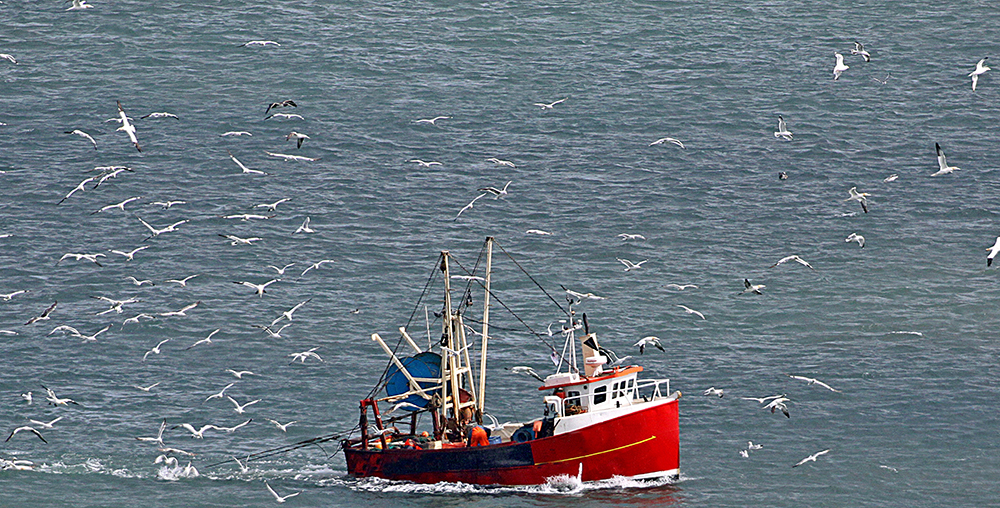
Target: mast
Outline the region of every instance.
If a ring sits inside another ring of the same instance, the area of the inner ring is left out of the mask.
[[[483,314],[482,339],[480,366],[479,388],[478,393],[478,411],[480,415],[484,411],[485,401],[486,366],[487,360],[489,315],[491,275],[491,266],[493,242],[493,237],[487,237],[487,252],[485,282],[484,309]]]

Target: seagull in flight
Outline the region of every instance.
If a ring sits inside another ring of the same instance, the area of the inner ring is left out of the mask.
[[[281,313],[281,315],[270,324],[273,326],[282,319],[287,319],[288,321],[292,321],[293,315],[294,312],[312,300],[312,297],[306,300],[297,304],[288,310]]]
[[[553,109],[555,105],[559,104],[568,100],[568,97],[561,99],[551,103],[534,103],[533,105],[538,106],[543,110],[549,109]]]
[[[57,264],[63,260],[67,258],[71,257],[78,261],[84,259],[92,262],[100,267],[104,266],[97,261],[96,257],[107,257],[103,254],[99,253],[95,254],[75,253],[65,253],[57,262]]]
[[[13,297],[21,294],[25,294],[30,292],[30,290],[19,290],[11,293],[5,294],[0,294],[0,298],[1,298],[5,301],[10,301]]]
[[[635,263],[627,259],[621,258],[615,258],[625,266],[624,271],[628,272],[629,271],[640,268],[642,264],[648,261],[648,259]]]
[[[306,161],[311,162],[319,160],[319,158],[313,158],[295,155],[291,155],[278,153],[274,153],[265,151],[265,153],[273,157],[283,158],[287,161]]]
[[[968,75],[972,80],[972,90],[975,92],[979,78],[979,76],[992,69],[984,64],[989,57],[985,57],[979,61],[976,66],[976,69]]]
[[[266,283],[260,284],[255,284],[250,282],[242,281],[233,281],[233,283],[253,288],[258,296],[262,298],[263,295],[266,291],[266,287],[272,284],[281,280],[282,279],[272,279]]]
[[[235,385],[235,381],[234,383],[230,383],[224,387],[221,391],[206,398],[205,401],[206,402],[215,398],[221,399],[226,396],[225,393],[228,389]]]
[[[714,395],[720,398],[724,397],[724,389],[716,389],[714,386],[704,390],[703,395],[710,396]]]
[[[89,4],[84,0],[72,0],[72,6],[65,10],[69,11],[74,10],[81,10],[86,9],[93,8],[93,6]]]
[[[304,120],[304,117],[298,114],[282,113],[275,113],[268,116],[264,119],[267,120],[273,118],[293,119],[297,119]]]
[[[185,350],[189,350],[199,345],[204,344],[212,344],[211,338],[220,331],[220,329],[216,329],[210,333],[207,337],[196,342],[186,348]]]
[[[289,99],[278,102],[274,102],[269,104],[265,112],[265,117],[271,109],[286,107],[297,107],[297,104],[293,100]]]
[[[791,400],[783,396],[774,399],[769,403],[762,408],[766,410],[770,408],[771,414],[775,413],[775,410],[781,410],[784,415],[788,418],[791,418],[785,402]]]
[[[204,431],[218,428],[215,425],[207,424],[196,430],[191,424],[187,423],[182,423],[178,425],[173,427],[174,429],[179,428],[183,428],[187,430],[192,433],[192,438],[199,439],[203,439],[203,435]]]
[[[843,201],[849,201],[854,200],[859,202],[864,212],[864,213],[868,213],[867,200],[866,198],[871,195],[868,193],[858,193],[856,187],[852,187],[849,191],[849,197]]]
[[[450,119],[453,117],[447,116],[439,116],[429,119],[421,119],[415,120],[415,123],[427,123],[432,125],[436,125],[436,121],[446,119]]]
[[[295,139],[297,143],[297,149],[301,148],[302,144],[305,139],[312,139],[308,135],[302,134],[292,131],[286,137],[286,141],[293,139]]]
[[[849,69],[849,66],[844,64],[844,59],[843,55],[839,53],[835,53],[836,60],[836,64],[833,70],[834,80],[838,80],[843,71]]]
[[[48,401],[50,405],[57,406],[66,405],[70,404],[79,405],[78,403],[71,399],[67,398],[60,398],[56,396],[53,390],[43,386],[42,387],[46,390],[47,394],[46,400]]]
[[[6,442],[10,440],[16,434],[21,431],[26,431],[30,432],[34,434],[45,443],[47,444],[47,442],[38,430],[32,427],[28,426],[23,426],[14,429],[5,441]]]
[[[167,118],[180,119],[177,115],[166,112],[153,112],[146,115],[140,117],[140,119],[153,118],[151,119]]]
[[[177,227],[183,224],[190,222],[189,220],[184,220],[178,221],[164,228],[160,229],[155,228],[137,216],[136,218],[146,227],[150,230],[151,234],[150,238],[158,236],[164,233],[177,231]]]
[[[507,189],[512,181],[508,181],[501,190],[491,186],[476,189],[480,192],[484,192],[489,193],[494,195],[494,199],[497,199],[503,196],[509,195]]]
[[[231,152],[227,150],[227,154],[228,153],[232,161],[238,165],[242,169],[243,174],[253,174],[268,175],[265,172],[257,170],[253,170],[247,167],[236,158]]]
[[[576,298],[581,301],[585,299],[603,300],[607,298],[605,297],[598,296],[590,292],[586,293],[582,293],[567,289],[561,285],[559,286],[570,296]]]
[[[255,205],[254,208],[267,208],[267,211],[271,212],[275,211],[278,206],[283,203],[291,200],[291,198],[283,198],[271,203],[264,203]]]
[[[323,362],[323,360],[315,351],[321,347],[315,347],[303,352],[289,354],[288,356],[293,358],[290,364],[297,360],[304,364],[305,360],[310,357],[314,357],[319,361]]]
[[[125,211],[124,206],[129,203],[138,200],[142,198],[141,196],[136,196],[125,199],[121,202],[115,204],[107,205],[91,213],[93,215],[108,210],[112,209],[117,208],[124,212]]]
[[[241,405],[232,397],[227,395],[226,397],[229,401],[233,403],[235,407],[234,411],[240,414],[244,413],[246,407],[257,403],[263,399],[257,399],[246,403]]]
[[[516,166],[513,162],[492,157],[485,160],[493,163],[497,165],[505,166],[513,168],[516,168]]]
[[[285,424],[281,424],[281,423],[275,420],[269,419],[266,420],[270,422],[273,424],[280,430],[283,432],[287,432],[287,427],[295,423],[297,423],[297,421],[291,421]],[[385,414],[389,414],[388,412]]]
[[[269,485],[266,480],[264,482],[267,489],[275,499],[279,503],[284,503],[289,498],[299,495],[302,491],[292,493],[287,495],[283,496],[278,495],[270,485]]]
[[[829,390],[834,392],[841,393],[841,391],[831,387],[827,384],[816,379],[802,376],[788,374],[788,377],[799,380],[806,381],[808,385],[816,385],[821,386]]]
[[[252,133],[251,133],[247,131],[228,131],[220,135],[220,137],[237,136],[244,136],[242,135],[251,136],[252,138]]]
[[[135,439],[140,441],[158,443],[162,447],[164,446],[162,438],[163,433],[166,427],[166,419],[162,420],[162,421],[156,438],[148,437],[136,437]]]
[[[253,373],[253,372],[245,370],[238,371],[233,369],[226,369],[226,372],[228,372],[232,374],[238,379],[243,379],[244,374],[245,375],[257,375]]]
[[[865,245],[865,238],[857,233],[851,233],[845,240],[846,243],[857,242],[862,249]]]
[[[786,140],[792,140],[793,134],[789,131],[788,131],[786,122],[781,115],[778,115],[778,130],[774,134],[775,138],[780,137]]]
[[[544,383],[544,379],[534,371],[534,369],[528,366],[515,366],[510,368],[511,372],[518,374],[529,375],[533,377],[539,381]]]
[[[407,162],[417,163],[422,167],[429,167],[438,165],[442,165],[442,163],[437,161],[425,161],[418,159],[412,159]]]
[[[145,362],[147,358],[150,354],[155,354],[159,355],[161,352],[160,347],[167,342],[172,340],[168,338],[161,341],[155,346],[150,350],[145,353],[142,361]]]
[[[989,252],[987,258],[987,267],[991,266],[993,260],[1000,251],[1000,237],[997,237],[996,241],[993,246],[986,249]]]
[[[762,295],[761,290],[767,286],[762,284],[758,285],[752,285],[746,277],[744,281],[745,289],[738,294],[742,295],[749,292],[754,293],[758,295]]]
[[[706,319],[704,315],[702,313],[685,306],[680,304],[675,305],[685,310],[687,314],[692,314],[697,316],[704,320]]]
[[[851,55],[858,55],[863,57],[866,62],[870,62],[871,54],[864,49],[864,45],[857,41],[854,41],[855,48],[851,50]]]
[[[156,318],[149,314],[141,313],[137,315],[127,319],[123,321],[122,326],[130,323],[137,324],[140,322],[140,319],[147,319],[151,320]]]
[[[474,203],[481,198],[487,195],[487,193],[483,193],[476,197],[471,202],[466,205],[459,211],[454,220],[457,221],[458,219],[464,211],[473,208]]]
[[[105,332],[111,328],[111,325],[108,325],[103,328],[97,332],[92,335],[84,335],[79,333],[75,334],[71,334],[75,337],[84,339],[84,342],[97,342],[97,336]]]
[[[10,54],[0,53],[0,59],[5,59],[9,61],[14,64],[18,64],[15,58],[11,55]]]
[[[687,147],[679,140],[675,138],[669,137],[663,137],[652,142],[647,146],[662,145],[660,144],[670,143],[675,145],[683,149]]]
[[[90,141],[93,145],[95,150],[97,150],[97,146],[96,142],[92,136],[87,133],[79,129],[75,129],[71,131],[65,131],[66,134],[74,134],[82,137]]]
[[[132,143],[140,153],[142,151],[136,137],[136,131],[135,126],[131,124],[119,101],[117,103],[122,125],[116,131],[125,131],[128,135]]]
[[[263,240],[259,237],[254,237],[242,238],[234,235],[222,234],[217,235],[231,241],[231,245],[235,246],[238,245],[253,245],[253,242]]]
[[[171,311],[158,314],[163,317],[182,316],[186,316],[186,312],[198,306],[201,302],[200,300],[188,305],[177,311]]]
[[[653,346],[661,351],[666,352],[662,345],[659,338],[654,336],[648,336],[641,339],[636,343],[635,342],[634,347],[639,347],[640,355],[642,355],[646,346]]]
[[[238,45],[241,47],[253,47],[258,46],[262,47],[272,45],[280,47],[280,44],[274,41],[266,40],[254,40]]]
[[[251,326],[262,329],[268,334],[270,338],[283,338],[280,334],[284,329],[291,325],[291,323],[287,323],[282,326],[276,331],[272,330],[269,326],[259,325],[251,325]]]
[[[150,247],[149,245],[139,247],[127,252],[113,249],[109,250],[109,252],[121,255],[125,257],[126,262],[133,260],[135,254]],[[141,285],[140,283],[136,285]]]
[[[278,274],[283,276],[288,268],[295,265],[295,263],[289,263],[280,268],[276,266],[272,265],[267,265],[268,268],[271,268],[275,270]]]
[[[634,234],[623,233],[616,235],[624,242],[631,240],[646,240],[646,237],[640,234]]]
[[[798,263],[811,269],[815,270],[813,266],[795,254],[783,258],[778,261],[774,264],[769,267],[772,268],[776,267],[789,261],[794,261]]]
[[[62,417],[58,417],[48,422],[44,422],[32,419],[29,419],[30,422],[36,426],[42,429],[52,429],[55,423],[64,418]]]
[[[781,398],[786,396],[783,394],[781,395],[776,395],[765,397],[760,398],[754,397],[739,397],[743,400],[752,400],[762,404],[770,400]]]
[[[315,233],[315,230],[310,227],[310,217],[307,216],[303,222],[293,233],[294,234],[301,233],[299,232],[308,234],[311,233]]]
[[[950,166],[947,165],[946,157],[943,151],[938,143],[935,143],[935,146],[937,155],[937,159],[939,166],[939,170],[930,176],[936,176],[951,173],[960,170],[960,167]]]
[[[871,78],[882,85],[888,84],[887,83],[891,76],[891,74],[887,73],[886,77],[884,79],[880,79],[873,77]]]
[[[56,204],[60,204],[67,199],[72,196],[75,192],[80,191],[85,191],[85,185],[88,183],[97,179],[97,177],[88,177],[82,181],[75,187],[64,197]]]
[[[791,467],[797,467],[811,461],[815,462],[819,456],[825,455],[831,451],[829,448],[825,450],[821,451],[811,455],[801,460]]]
[[[188,282],[192,279],[199,276],[201,274],[195,274],[186,277],[182,279],[171,279],[163,281],[165,282],[170,282],[179,284],[182,287],[186,287]]]
[[[665,286],[665,288],[672,289],[679,291],[682,291],[688,288],[698,288],[698,286],[694,284],[680,284],[672,283]]]
[[[328,263],[335,263],[335,261],[330,259],[325,259],[312,264],[303,271],[300,275],[300,277],[305,275],[309,271],[313,269],[320,269],[323,264]]]
[[[145,387],[138,385],[133,385],[133,387],[141,391],[149,393],[152,388],[153,388],[161,384],[161,382],[157,382]]]
[[[547,231],[536,229],[528,229],[525,234],[531,234],[543,236],[548,236],[552,235],[552,233]]]
[[[42,312],[39,316],[33,317],[28,321],[24,324],[25,326],[30,325],[38,321],[44,320],[48,320],[50,319],[49,315],[55,308],[58,302],[54,302],[54,303]]]
[[[886,177],[883,181],[883,183],[890,183],[898,179],[898,174],[891,174],[890,176]]]
[[[225,431],[227,433],[232,433],[241,428],[247,425],[252,422],[252,417],[250,419],[232,427],[223,427],[215,426],[215,430]],[[253,404],[249,403],[245,405]],[[230,400],[232,400],[230,396]]]

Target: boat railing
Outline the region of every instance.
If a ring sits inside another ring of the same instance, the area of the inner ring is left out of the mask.
[[[637,383],[635,387],[637,397],[642,397],[641,390],[651,388],[649,399],[652,400],[656,400],[663,397],[662,393],[671,393],[670,390],[669,379],[653,379],[649,380],[645,380]],[[661,391],[661,385],[665,385],[665,389]]]
[[[548,401],[556,401],[553,396],[546,397],[547,405],[557,411],[559,416],[570,416],[588,411],[587,410],[638,404],[645,402],[654,401],[664,397],[663,393],[670,393],[669,379],[653,379],[639,382],[628,388],[614,389],[599,393],[592,392],[558,398],[562,401],[561,407],[557,404],[552,404]],[[615,403],[612,407],[609,403]]]

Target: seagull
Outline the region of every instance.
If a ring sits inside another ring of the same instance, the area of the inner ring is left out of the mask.
[[[183,428],[187,430],[192,433],[192,438],[199,439],[203,439],[203,435],[204,431],[218,428],[215,425],[207,424],[196,430],[191,424],[187,423],[182,423],[178,425],[171,428],[175,429],[178,428]]]
[[[75,328],[71,326],[65,325],[61,325],[56,327],[45,336],[50,336],[55,333],[60,332],[67,332],[73,335],[79,335],[80,332]]]
[[[978,83],[979,76],[992,69],[984,64],[989,57],[985,57],[979,61],[976,66],[976,69],[967,76],[972,77],[972,90],[975,91]]]
[[[166,227],[161,229],[157,229],[153,227],[149,224],[140,218],[136,217],[145,227],[151,231],[151,236],[146,239],[158,236],[164,233],[177,231],[177,227],[191,221],[185,220],[178,221]]]
[[[283,432],[287,432],[287,427],[298,422],[296,421],[292,421],[285,424],[281,424],[280,422],[270,419],[266,419],[270,422]],[[385,413],[387,415],[391,413],[391,409],[389,412]],[[407,403],[399,403],[402,404],[409,404]]]
[[[253,288],[258,296],[262,298],[263,295],[266,291],[266,287],[276,282],[280,281],[280,279],[272,279],[266,283],[260,284],[255,284],[250,282],[242,281],[233,281],[233,283],[242,285]]]
[[[57,262],[57,264],[63,260],[67,258],[72,257],[78,261],[82,259],[88,260],[94,263],[100,267],[104,266],[97,261],[96,257],[107,257],[103,254],[99,253],[95,254],[75,253],[65,253]]]
[[[257,375],[253,373],[253,372],[245,370],[237,371],[233,369],[226,369],[226,372],[228,372],[232,374],[238,379],[242,379],[244,375]]]
[[[92,136],[87,133],[79,129],[75,129],[71,131],[65,131],[66,134],[75,134],[80,136],[90,141],[93,145],[95,150],[97,150],[97,146],[96,142]]]
[[[122,125],[116,131],[123,131],[127,133],[132,143],[140,153],[142,151],[136,137],[136,131],[135,126],[131,124],[119,101],[117,103]]]
[[[242,473],[245,473],[249,471],[248,467],[248,463],[250,459],[250,455],[248,455],[244,462],[240,462],[240,460],[234,456],[233,459],[238,465]]]
[[[222,234],[217,235],[231,241],[231,245],[235,246],[238,245],[252,245],[254,241],[260,241],[263,239],[259,237],[252,237],[244,238],[238,237],[234,235]]]
[[[47,442],[38,430],[32,427],[28,426],[23,426],[14,429],[5,441],[6,442],[10,440],[16,434],[21,431],[28,431],[34,434],[45,443],[47,444]]]
[[[272,321],[271,326],[275,325],[279,321],[282,319],[287,319],[288,321],[292,321],[293,313],[301,307],[312,300],[312,298],[310,298],[294,306],[290,309],[281,313],[281,314],[276,320]]]
[[[512,181],[508,181],[501,190],[491,186],[477,189],[480,192],[484,192],[489,193],[494,195],[494,199],[498,199],[499,197],[508,195],[507,189]]]
[[[267,173],[262,171],[249,169],[234,156],[231,152],[227,150],[227,152],[232,160],[239,166],[244,174],[254,174],[267,175]]]
[[[280,268],[276,266],[272,265],[267,265],[268,268],[271,268],[275,270],[278,274],[279,275],[283,275],[285,274],[285,270],[289,268],[290,267],[295,265],[295,263],[289,263]]]
[[[280,113],[276,113],[266,117],[265,120],[273,118],[295,119],[299,119],[304,120],[303,116],[296,114]]]
[[[73,334],[73,336],[84,339],[84,342],[97,342],[97,336],[105,332],[111,328],[111,325],[108,325],[103,328],[97,332],[92,335],[85,335],[77,333],[78,334]]]
[[[113,249],[109,250],[109,252],[121,255],[125,257],[126,262],[133,260],[135,254],[150,247],[148,245],[139,247],[127,252]],[[137,281],[133,282],[137,284]],[[136,285],[141,285],[140,283]]]
[[[401,410],[416,411],[420,411],[424,409],[414,404],[407,402],[403,401],[396,404],[384,414],[388,415]]]
[[[31,290],[19,290],[11,293],[5,294],[0,294],[0,298],[1,298],[5,301],[9,301],[15,296],[28,293]]]
[[[664,352],[666,351],[662,346],[658,337],[652,336],[648,336],[641,339],[633,345],[639,347],[641,356],[644,352],[645,347],[651,345]]]
[[[282,338],[280,334],[282,330],[286,328],[291,325],[291,323],[287,323],[281,327],[277,331],[273,331],[269,326],[259,325],[251,325],[251,326],[262,329],[268,334],[270,338]]]
[[[704,320],[706,319],[704,315],[702,313],[692,309],[683,305],[677,304],[676,306],[681,308],[685,310],[688,314],[692,314],[697,316]]]
[[[887,73],[887,75],[884,79],[880,79],[873,77],[871,78],[875,81],[883,85],[887,84],[888,81],[891,76],[891,74]]]
[[[140,322],[140,319],[155,319],[155,317],[149,314],[141,313],[133,317],[126,319],[122,324],[122,328],[125,325],[130,323],[137,324]]]
[[[619,258],[615,258],[625,266],[624,271],[628,272],[629,271],[640,268],[642,264],[648,261],[648,259],[635,263],[627,259]]]
[[[887,177],[882,181],[885,183],[890,183],[898,179],[898,174],[891,174],[891,175]]]
[[[223,427],[215,426],[215,430],[219,430],[228,433],[232,433],[241,428],[247,425],[252,422],[252,418],[251,418],[239,424],[232,427]],[[254,401],[245,405],[249,405],[258,401]]]
[[[776,267],[786,262],[790,261],[794,261],[798,263],[811,269],[816,270],[810,264],[798,256],[796,255],[791,255],[783,258],[778,261],[774,264],[769,267],[772,268]]]
[[[816,385],[821,386],[829,390],[834,392],[841,393],[841,391],[833,388],[829,386],[829,385],[814,378],[810,378],[802,376],[788,374],[788,377],[799,380],[806,381],[808,385]]]
[[[582,293],[570,290],[562,286],[560,286],[569,296],[574,297],[580,300],[588,299],[601,300],[607,299],[605,297],[601,297],[589,292],[587,293]]]
[[[98,187],[108,180],[116,177],[120,174],[125,171],[134,172],[131,168],[121,167],[116,167],[107,173],[106,173],[101,176],[94,188],[96,189]]]
[[[66,405],[70,404],[79,405],[78,403],[71,399],[67,398],[60,398],[55,395],[54,391],[44,386],[41,387],[46,390],[47,394],[46,400],[48,401],[50,405],[57,406]]]
[[[772,415],[776,410],[781,410],[784,415],[788,418],[790,417],[787,407],[784,403],[790,400],[785,397],[779,397],[774,399],[769,403],[761,409],[770,409]]]
[[[868,193],[858,193],[856,187],[852,187],[849,191],[849,198],[845,199],[844,201],[854,200],[859,202],[864,212],[864,213],[868,213],[867,202],[867,197],[871,195]]]
[[[421,119],[415,120],[414,124],[415,123],[427,123],[432,125],[436,125],[436,121],[446,119],[450,119],[453,117],[447,116],[438,116],[431,119]]]
[[[764,289],[766,286],[762,284],[758,285],[752,285],[748,279],[744,279],[745,289],[738,294],[741,295],[750,292],[760,295],[762,295],[761,289]]]
[[[198,306],[201,302],[200,300],[188,305],[177,311],[170,311],[158,314],[163,317],[182,316],[186,316],[186,312]]]
[[[246,214],[232,214],[228,215],[222,216],[222,218],[227,219],[240,219],[241,221],[260,220],[265,220],[270,219],[275,217],[275,215]]]
[[[844,64],[843,55],[839,53],[835,53],[836,59],[836,64],[833,70],[834,80],[838,80],[842,72],[850,68]]]
[[[301,148],[302,144],[305,139],[312,139],[308,135],[302,134],[292,131],[286,137],[286,141],[293,139],[295,139],[297,143],[297,148]]]
[[[65,10],[69,11],[74,10],[81,10],[86,9],[93,8],[93,5],[87,4],[85,0],[72,0],[72,6]]]
[[[164,463],[164,467],[168,466],[176,468],[179,467],[179,463],[177,459],[173,457],[169,457],[161,454],[154,460],[154,464]]]
[[[815,462],[819,456],[829,453],[832,450],[827,449],[822,451],[821,451],[811,455],[803,459],[791,467],[796,467],[811,461]]]
[[[187,287],[187,282],[192,279],[199,276],[201,274],[196,274],[177,280],[179,279],[171,279],[163,281],[165,282],[171,282],[176,283],[183,287]]]
[[[166,112],[153,112],[146,115],[140,117],[140,119],[153,118],[151,119],[167,118],[180,119],[177,115]]]
[[[760,398],[752,397],[739,397],[743,400],[752,400],[762,404],[770,400],[781,398],[786,396],[783,394],[781,395],[776,395],[765,397]]]
[[[757,444],[756,445],[751,442],[753,441],[748,441],[748,450],[758,450],[763,448],[763,445]]]
[[[291,198],[283,198],[271,203],[264,203],[255,205],[254,208],[267,208],[267,211],[270,212],[276,211],[276,209],[279,205],[283,203],[291,200]]]
[[[320,361],[323,362],[322,358],[315,351],[320,347],[315,347],[306,351],[298,353],[294,353],[286,355],[293,358],[290,364],[297,360],[304,364],[305,360],[310,357],[314,357]]]
[[[241,47],[267,46],[269,45],[280,46],[280,44],[274,41],[266,40],[254,40],[238,45]]]
[[[511,161],[503,160],[493,157],[494,158],[490,158],[486,159],[487,161],[492,162],[497,165],[508,166],[506,167],[516,168],[515,164]]]
[[[716,389],[714,386],[704,390],[703,395],[708,396],[714,395],[720,398],[724,397],[724,389]]]
[[[221,391],[206,398],[205,401],[206,402],[212,399],[217,398],[221,399],[226,396],[225,393],[229,388],[235,385],[235,381],[234,383],[230,383],[224,387]]]
[[[319,269],[325,263],[335,263],[335,260],[325,259],[313,264],[312,264],[303,271],[299,276],[304,276],[307,272],[313,269]]]
[[[21,394],[21,398],[25,400],[26,401],[28,405],[32,405],[33,399],[32,393],[33,392],[29,391],[28,392]]]
[[[665,286],[665,288],[672,289],[679,291],[682,291],[688,288],[698,288],[698,286],[694,284],[680,284],[672,283]]]
[[[848,243],[853,242],[857,242],[863,249],[865,245],[865,238],[857,233],[851,233],[844,241]]]
[[[145,387],[138,385],[133,385],[133,387],[144,392],[150,392],[150,390],[161,383],[162,382],[157,382]]]
[[[302,492],[296,492],[283,496],[279,496],[267,482],[265,479],[265,485],[267,489],[272,495],[278,503],[283,503],[289,498],[299,495]]]
[[[985,249],[989,251],[987,258],[987,267],[991,266],[993,260],[996,256],[999,251],[1000,253],[1000,237],[997,237],[996,241],[992,247]]]
[[[749,451],[747,450],[740,450],[739,455],[744,458],[749,458]]]
[[[228,131],[220,135],[220,137],[237,136],[244,136],[242,135],[251,136],[252,138],[252,133],[251,133],[247,131]]]
[[[516,374],[520,374],[529,375],[540,381],[544,383],[544,379],[533,370],[533,368],[526,366],[515,366],[510,368],[511,372]]]
[[[235,407],[233,410],[239,414],[243,414],[246,407],[257,403],[261,401],[261,399],[257,399],[246,403],[241,405],[232,397],[227,395],[226,397],[229,401],[233,403]]]
[[[0,53],[0,59],[5,59],[9,61],[14,64],[18,64],[15,58],[11,55],[10,54]]]
[[[162,420],[162,421],[156,438],[148,437],[136,437],[135,439],[140,441],[147,442],[151,442],[158,443],[162,447],[164,446],[162,438],[163,433],[166,426],[166,419]],[[156,459],[159,461],[159,458]]]
[[[935,146],[937,155],[937,159],[939,166],[939,170],[930,176],[936,176],[951,173],[951,172],[960,170],[960,168],[952,166],[947,165],[946,157],[943,151],[938,143],[935,143]]]
[[[687,148],[683,144],[680,140],[670,137],[664,137],[651,142],[648,146],[660,145],[666,143],[670,143],[675,145],[683,149]]]
[[[271,109],[277,108],[288,107],[297,107],[297,104],[293,100],[289,99],[278,102],[274,102],[269,104],[265,112],[265,117]]]
[[[555,105],[559,104],[568,100],[568,97],[561,99],[551,103],[545,104],[547,103],[535,103],[532,105],[539,106],[543,110],[549,109],[553,109]]]
[[[865,50],[863,44],[857,41],[854,41],[855,48],[851,50],[851,55],[859,55],[863,57],[866,62],[870,62],[870,53]]]
[[[471,202],[464,206],[456,216],[454,220],[457,221],[461,214],[465,211],[472,208],[475,202],[486,195],[488,193],[483,193],[476,197]]]
[[[97,179],[97,177],[88,177],[81,182],[75,187],[64,197],[56,204],[60,204],[67,199],[72,196],[75,192],[80,191],[85,191],[85,184],[86,184]]]
[[[309,224],[311,219],[307,216],[303,222],[293,233],[294,234],[300,233],[300,232],[308,234],[311,233],[315,233],[315,230],[310,227]]]
[[[194,343],[190,346],[184,350],[189,350],[199,345],[204,344],[212,344],[211,338],[220,331],[220,329],[216,329],[210,333],[207,337],[198,341]]]
[[[64,418],[62,417],[58,417],[48,422],[44,422],[36,420],[30,419],[28,420],[36,426],[42,429],[52,429],[55,423]]]
[[[160,347],[167,342],[172,339],[164,339],[155,346],[150,350],[145,353],[142,361],[145,362],[147,357],[151,354],[157,354],[157,355],[161,353]]]
[[[525,234],[531,234],[543,236],[548,236],[552,235],[552,233],[547,231],[536,229],[528,229]]]
[[[442,165],[442,163],[441,162],[433,161],[428,161],[426,162],[422,160],[418,159],[412,159],[407,162],[417,163],[422,167],[429,167],[437,165]]]
[[[58,302],[54,302],[54,303],[42,312],[39,316],[33,317],[25,323],[25,326],[29,325],[38,321],[44,320],[48,320],[50,319],[49,315],[55,308]]]
[[[295,155],[291,155],[278,153],[274,153],[266,151],[264,152],[271,156],[285,159],[287,161],[291,160],[294,161],[308,161],[310,162],[320,160],[317,158],[313,158]]]
[[[624,242],[631,240],[646,240],[646,237],[640,234],[634,234],[623,233],[616,235]]]
[[[780,137],[786,140],[790,140],[793,138],[793,134],[787,129],[787,125],[785,121],[781,115],[778,115],[778,130],[774,134],[775,137]]]

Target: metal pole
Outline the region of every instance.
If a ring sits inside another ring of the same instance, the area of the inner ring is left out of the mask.
[[[484,411],[485,401],[486,368],[487,360],[489,310],[490,302],[491,272],[491,266],[493,242],[493,237],[487,237],[487,251],[484,304],[482,334],[482,340],[480,366],[480,374],[478,396],[478,408],[480,413]]]

